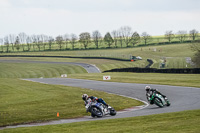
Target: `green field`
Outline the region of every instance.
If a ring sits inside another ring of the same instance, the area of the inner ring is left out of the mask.
[[[84,57],[109,57],[121,59],[130,59],[130,56],[139,56],[143,58],[143,60],[140,60],[133,62],[109,60],[99,59],[74,59],[70,58],[62,59],[50,59],[53,61],[61,60],[65,61],[80,62],[94,64],[98,67],[99,67],[101,71],[103,71],[116,68],[139,67],[144,67],[148,64],[147,59],[151,59],[155,62],[154,63],[151,67],[156,68],[160,68],[160,63],[162,63],[165,59],[166,61],[166,68],[178,68],[195,67],[193,66],[192,66],[188,63],[186,63],[186,57],[190,57],[192,58],[195,52],[191,50],[191,44],[172,44],[168,45],[163,45],[149,46],[132,48],[110,49],[88,50],[66,51],[58,51],[36,52],[32,52],[10,53],[1,53],[0,55],[27,55],[54,56],[63,56]]]
[[[68,65],[51,64],[29,63],[8,63],[0,62],[0,78],[37,78],[42,77],[46,78],[59,77],[63,74],[67,74],[82,73],[87,73],[87,71],[83,68],[79,66],[70,65],[66,64]]]
[[[116,119],[108,120],[92,121],[84,122],[80,122],[68,124],[53,125],[45,126],[32,127],[22,128],[10,129],[6,129],[2,131],[0,129],[0,132],[5,133],[36,133],[34,132],[41,133],[47,132],[56,133],[80,133],[78,132],[85,133],[91,132],[100,133],[153,133],[162,133],[160,132],[169,133],[198,133],[200,130],[200,125],[199,127],[200,119],[200,110],[193,110],[191,111],[185,111],[173,113],[170,113],[154,115],[136,117],[128,118]]]
[[[84,74],[68,75],[69,78],[88,79],[92,80],[96,80],[103,81],[103,76],[107,76],[107,75],[111,76],[111,80],[105,80],[108,82],[116,82],[133,83],[152,84],[170,85],[177,86],[200,87],[200,82],[199,84],[200,78],[200,74],[172,74],[154,73],[120,73],[112,72],[114,73],[110,73],[90,74]]]
[[[108,70],[116,68],[138,67],[144,67],[149,64],[148,63],[147,61],[143,60],[133,62],[129,61],[118,61],[114,60],[98,59],[83,59],[61,58],[49,58],[43,57],[45,58],[29,57],[20,57],[0,57],[0,62],[2,65],[2,67],[4,70],[9,69],[8,71],[12,71],[11,69],[6,67],[6,65],[11,65],[12,63],[1,63],[1,60],[26,60],[31,61],[29,60],[36,61],[40,61],[59,62],[77,62],[82,63],[93,64],[95,65],[102,71]],[[57,73],[57,76],[59,76],[59,74],[68,73],[66,74],[77,73],[85,73],[85,70],[81,70],[84,69],[78,66],[62,64],[64,65],[46,64],[35,63],[37,64],[31,63],[34,67],[31,68],[33,69],[28,69],[28,67],[26,67],[31,65],[27,63],[17,63],[17,65],[13,63],[15,67],[21,69],[19,68],[23,68],[23,70],[32,71],[36,71],[36,70],[44,68],[43,70],[41,70],[43,74],[43,71],[45,68],[45,71],[52,67],[54,67],[53,68],[52,72],[50,71],[48,72],[52,73]],[[52,77],[50,74],[49,77]],[[37,68],[39,69],[34,69]],[[63,70],[60,69],[62,69],[63,67]],[[69,69],[71,70],[66,70]],[[0,67],[1,69],[1,65]],[[60,70],[60,73],[59,71]]]
[[[107,102],[117,110],[121,110],[129,107],[141,105],[144,103],[132,99],[103,92],[98,91],[94,91],[87,89],[82,89],[75,87],[70,87],[58,85],[50,85],[21,80],[19,79],[0,78],[0,126],[26,123],[35,122],[39,122],[51,120],[71,118],[79,117],[83,116],[88,115],[85,110],[84,103],[81,97],[83,93],[87,93],[88,95],[92,95],[103,98]],[[60,116],[58,119],[57,112],[59,112]],[[117,101],[113,99],[118,99]]]
[[[186,43],[182,44],[178,44],[162,45],[148,46],[131,48],[127,48],[111,49],[107,49],[89,50],[84,50],[66,51],[50,51],[32,52],[28,52],[10,53],[1,53],[0,55],[40,55],[59,56],[78,56],[85,57],[83,56],[100,57],[107,57],[126,58],[130,59],[130,55],[140,56],[149,57],[186,57],[190,56],[194,53],[191,49],[190,47],[191,43],[188,44]],[[156,48],[156,52],[155,50]]]
[[[200,87],[200,74],[170,74],[148,73],[111,73],[87,74],[83,68],[73,65],[51,64],[29,63],[6,63],[0,62],[0,126],[26,123],[47,121],[68,118],[73,118],[88,115],[85,110],[81,96],[84,93],[101,97],[117,110],[119,110],[133,106],[141,105],[143,103],[131,99],[98,91],[94,91],[87,89],[82,89],[75,87],[71,87],[56,85],[51,85],[25,81],[17,78],[34,78],[45,77],[47,78],[58,77],[62,74],[67,73],[69,78],[88,79],[102,81],[103,76],[107,75],[111,76],[111,82],[141,83],[148,84],[158,84],[182,86]],[[83,59],[61,58],[42,58],[0,57],[0,60],[28,60],[43,61],[66,62],[78,62],[94,64],[103,71],[115,68],[134,67],[144,67],[148,64],[146,60],[147,58],[153,59],[154,63],[152,67],[159,68],[159,64],[166,58],[167,59],[166,66],[169,68],[173,67],[178,68],[186,66],[185,57],[192,57],[194,53],[190,48],[190,44],[173,44],[169,45],[160,45],[131,48],[111,49],[68,51],[29,52],[13,53],[0,53],[0,55],[42,55],[55,56],[106,57],[110,57],[127,59],[131,56],[140,56],[144,59],[132,62],[99,59]],[[90,122],[81,122],[69,124],[56,125],[37,127],[0,130],[0,132],[61,132],[86,132],[90,131],[95,132],[173,132],[197,132],[200,130],[199,126],[200,118],[199,110],[195,110],[193,111],[187,111],[172,113],[138,117],[110,120],[106,120]],[[57,112],[60,112],[60,118],[56,116]],[[190,64],[186,64],[191,68]]]

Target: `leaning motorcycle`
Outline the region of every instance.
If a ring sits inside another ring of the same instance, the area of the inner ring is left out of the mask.
[[[92,117],[103,117],[105,115],[109,115],[113,116],[117,114],[116,113],[115,109],[110,106],[107,107],[101,103],[95,102],[97,101],[92,102],[90,99],[85,106],[87,112],[90,112]]]
[[[154,92],[150,98],[148,100],[151,102],[149,103],[153,103],[157,105],[157,106],[162,108],[162,107],[166,106],[170,106],[170,104],[169,100],[165,97],[165,98],[161,95],[155,92]]]

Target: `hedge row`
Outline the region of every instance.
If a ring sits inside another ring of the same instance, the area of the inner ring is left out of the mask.
[[[200,68],[191,68],[175,69],[164,69],[148,68],[139,68],[136,67],[132,68],[125,68],[113,69],[105,71],[103,72],[130,72],[145,73],[172,73],[183,74],[181,73],[188,74],[200,74]]]

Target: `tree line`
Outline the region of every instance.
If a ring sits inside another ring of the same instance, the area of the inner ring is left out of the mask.
[[[107,32],[103,37],[102,34],[97,30],[93,31],[91,35],[89,32],[82,32],[78,37],[76,34],[72,34],[58,35],[58,36],[54,38],[54,37],[42,34],[40,35],[27,35],[27,34],[23,32],[18,34],[19,35],[10,34],[4,37],[5,38],[0,38],[1,52],[8,52],[17,50],[18,52],[21,48],[21,51],[30,51],[33,49],[32,51],[39,50],[52,50],[52,46],[56,44],[58,45],[58,49],[61,50],[65,49],[65,50],[69,49],[68,45],[71,45],[71,49],[75,50],[75,47],[78,43],[82,45],[86,50],[92,42],[97,50],[101,44],[107,45],[109,49],[112,46],[116,47],[124,45],[127,47],[131,46],[135,46],[137,44],[142,41],[144,42],[144,45],[146,45],[152,40],[152,36],[146,32],[141,33],[140,35],[137,31],[133,32],[132,28],[128,26],[124,26],[116,30],[111,31],[113,32]],[[187,31],[181,31],[181,30],[176,33],[172,31],[166,31],[164,37],[162,37],[168,41],[168,43],[171,43],[174,38],[178,39],[180,43],[186,41],[189,37],[191,41],[195,41],[199,35],[199,33],[197,30],[193,29],[187,33]]]

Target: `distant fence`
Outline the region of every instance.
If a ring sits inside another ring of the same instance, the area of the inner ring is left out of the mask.
[[[185,74],[200,74],[200,68],[191,68],[175,69],[164,69],[148,68],[139,68],[136,67],[132,68],[125,68],[113,69],[105,71],[103,72],[129,72],[144,73],[170,73]]]

